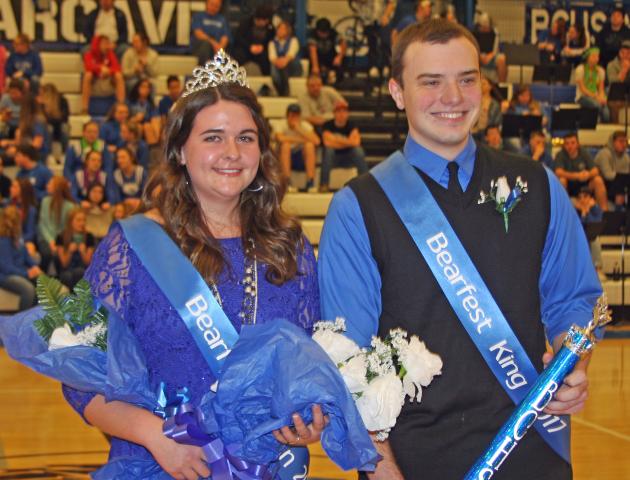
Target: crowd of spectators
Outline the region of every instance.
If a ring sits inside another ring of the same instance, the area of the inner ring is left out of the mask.
[[[169,110],[182,91],[182,79],[170,75],[166,81],[168,93],[157,102],[154,96],[158,74],[158,54],[142,31],[129,36],[125,14],[109,0],[99,0],[97,8],[88,15],[84,24],[87,43],[82,53],[81,107],[86,114],[98,97],[111,99],[111,106],[105,116],[85,122],[80,139],[69,140],[69,103],[53,83],[42,83],[43,69],[41,58],[27,34],[17,34],[9,51],[0,45],[0,233],[0,255],[9,261],[0,262],[0,286],[19,294],[21,309],[33,303],[33,281],[41,272],[55,274],[70,288],[80,279],[99,240],[105,235],[113,219],[123,218],[136,208],[150,169],[159,156],[162,128]],[[298,97],[286,110],[286,121],[273,132],[278,155],[290,192],[298,189],[290,183],[292,170],[302,168],[307,176],[302,190],[328,192],[333,167],[354,167],[359,174],[368,170],[360,130],[351,117],[349,102],[337,90],[348,74],[346,60],[348,41],[325,16],[314,19],[305,45],[301,45],[289,20],[277,17],[269,4],[260,5],[232,31],[221,0],[207,0],[204,10],[191,16],[190,51],[202,65],[223,47],[254,76],[270,76],[276,95]],[[493,148],[517,151],[552,168],[574,199],[579,215],[589,221],[611,208],[625,208],[628,198],[614,183],[618,175],[630,175],[626,133],[615,131],[606,145],[596,153],[582,147],[573,131],[565,136],[561,150],[552,158],[546,131],[549,121],[542,105],[534,99],[529,85],[518,85],[510,102],[497,87],[507,76],[506,56],[500,51],[500,35],[489,14],[481,12],[472,31],[481,46],[482,96],[480,118],[472,134]],[[538,45],[544,63],[572,65],[578,105],[598,110],[601,122],[617,121],[624,105],[607,100],[609,84],[626,81],[630,67],[630,31],[624,22],[624,9],[616,9],[595,39],[579,24],[569,24],[559,17],[539,38]],[[434,17],[431,1],[385,1],[360,3],[358,13],[366,26],[368,68],[376,67],[381,79],[399,32],[406,26]],[[504,115],[541,116],[540,126],[526,138],[504,136],[501,128]],[[63,175],[54,175],[46,165],[54,142],[62,146]],[[289,78],[305,75],[303,93],[291,92]],[[3,174],[4,164],[18,167],[14,179]],[[441,15],[457,22],[453,7],[449,7]],[[321,161],[320,179],[315,179],[317,159]],[[304,73],[302,59],[308,60],[308,71]]]

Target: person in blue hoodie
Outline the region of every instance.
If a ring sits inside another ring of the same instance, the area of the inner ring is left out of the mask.
[[[19,210],[14,206],[9,206],[0,213],[0,257],[2,261],[0,265],[0,287],[14,293],[19,296],[19,309],[24,310],[33,306],[36,299],[34,281],[42,272],[35,260],[29,254],[23,242],[21,228],[21,216]]]
[[[20,169],[16,175],[16,178],[28,178],[33,186],[39,203],[47,194],[46,186],[53,175],[51,171],[45,166],[38,162],[38,152],[34,147],[28,144],[21,144],[16,147],[15,162]]]
[[[5,66],[5,72],[7,77],[21,79],[26,81],[31,91],[36,95],[39,90],[40,79],[43,73],[43,64],[39,53],[31,47],[31,41],[28,35],[22,33],[17,35],[13,42],[13,51],[10,55]]]

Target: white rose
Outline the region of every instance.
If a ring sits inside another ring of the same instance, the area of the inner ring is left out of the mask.
[[[497,188],[495,197],[497,202],[501,203],[506,201],[508,197],[511,192],[511,189],[508,184],[506,176],[500,176],[497,181]]]
[[[314,333],[312,337],[322,348],[328,355],[336,365],[338,365],[360,352],[359,346],[353,341],[344,335],[330,330],[319,330]]]
[[[339,371],[343,378],[346,385],[351,393],[358,393],[363,391],[367,388],[368,384],[366,377],[367,373],[367,361],[364,353],[353,357],[339,368]]]
[[[369,431],[378,431],[390,429],[394,426],[404,403],[404,393],[402,383],[395,373],[389,373],[385,375],[377,377],[370,382],[360,397],[356,400],[356,404],[365,425]]]
[[[56,328],[53,332],[50,338],[49,343],[49,350],[54,350],[72,346],[76,346],[82,344],[80,340],[77,335],[73,334],[68,324],[64,324],[64,326]]]
[[[441,370],[443,365],[441,358],[427,349],[424,343],[420,341],[418,337],[414,335],[410,339],[408,347],[404,349],[400,356],[400,361],[407,372],[404,378],[420,386],[428,386],[431,382],[434,376],[441,374]]]

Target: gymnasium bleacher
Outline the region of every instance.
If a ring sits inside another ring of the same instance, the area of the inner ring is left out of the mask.
[[[387,91],[386,85],[367,96],[364,90],[355,88],[341,89],[340,93],[349,101],[351,119],[360,129],[368,162],[371,167],[402,146],[406,133],[406,119],[404,113],[397,110]],[[41,55],[45,71],[41,83],[53,82],[68,100],[70,111],[70,135],[75,141],[81,134],[83,125],[90,117],[81,113],[81,72],[83,68],[80,52],[42,51]],[[303,219],[304,228],[312,243],[317,247],[326,211],[331,198],[330,194],[320,194],[290,193],[284,202],[288,209]],[[154,82],[157,100],[166,93],[166,78],[170,75],[176,75],[183,79],[190,74],[196,64],[196,59],[188,55],[161,54],[159,58],[158,75]],[[260,96],[259,100],[272,128],[278,129],[283,122],[287,106],[297,101],[297,96],[305,90],[305,77],[290,78],[291,97]],[[611,278],[616,267],[621,264],[619,246],[622,238],[616,235],[603,237],[603,271]],[[598,124],[595,130],[578,130],[581,144],[588,147],[600,147],[606,143],[611,132],[624,128],[620,125]],[[338,1],[317,1],[311,6],[314,10],[327,12],[333,23],[352,14],[346,2]],[[522,67],[510,65],[508,69],[508,83],[500,85],[506,88],[509,98],[515,84],[531,82],[533,70],[531,66]],[[357,173],[355,169],[336,169],[332,172],[331,187],[336,190]],[[609,280],[604,283],[611,305],[619,304],[621,297],[621,288],[619,280]],[[15,296],[0,289],[0,311],[14,310],[17,304]],[[271,77],[249,77],[250,86],[256,93],[272,86]],[[61,172],[64,153],[56,149],[54,158],[49,159],[48,165],[53,171]],[[569,85],[553,94],[557,100],[566,101],[573,97],[574,86]],[[535,98],[543,99],[548,97],[547,86],[534,84],[531,89]],[[304,172],[293,172],[294,184],[301,185],[305,182]],[[479,2],[481,8],[494,8],[496,2]],[[498,13],[497,18],[499,26],[511,24]],[[630,299],[630,286],[626,286],[625,298]],[[554,154],[560,147],[554,142]],[[366,73],[357,72],[358,79]]]

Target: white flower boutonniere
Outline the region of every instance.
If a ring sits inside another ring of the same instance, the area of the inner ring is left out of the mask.
[[[519,175],[516,179],[514,188],[510,189],[506,176],[502,176],[497,179],[490,182],[490,193],[486,194],[482,189],[478,200],[478,204],[483,204],[491,201],[495,201],[495,207],[498,212],[502,214],[506,233],[508,232],[508,216],[521,200],[523,195],[528,192],[527,182],[523,181]]]

